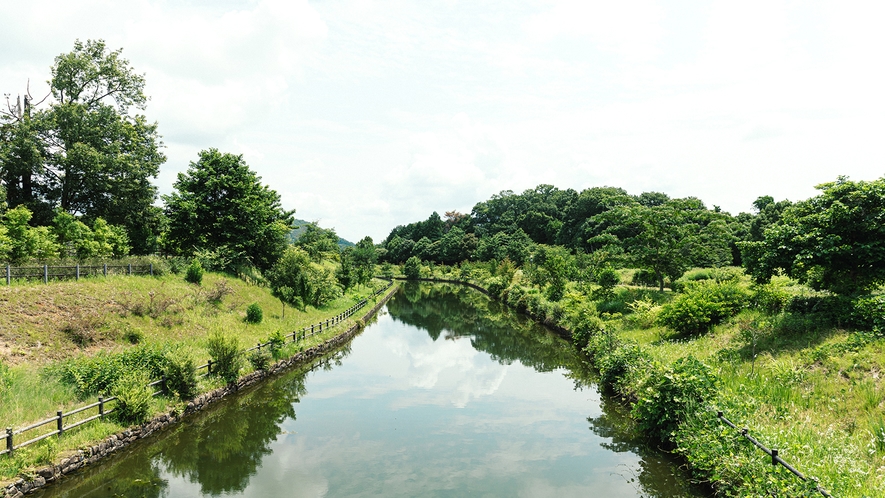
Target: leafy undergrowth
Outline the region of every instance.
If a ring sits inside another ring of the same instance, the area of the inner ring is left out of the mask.
[[[89,278],[74,282],[18,284],[0,289],[0,299],[5,313],[0,314],[0,423],[15,428],[50,417],[59,409],[66,411],[96,399],[97,394],[111,395],[119,376],[135,368],[154,378],[169,365],[181,364],[189,358],[199,365],[211,357],[208,350],[209,337],[221,333],[235,339],[241,349],[272,341],[274,358],[285,358],[330,338],[357,321],[355,316],[341,325],[297,343],[282,341],[282,335],[337,315],[385,284],[379,281],[351,290],[325,307],[299,310],[283,306],[268,290],[222,274],[206,273],[200,286],[185,282],[182,276]],[[9,479],[21,474],[27,476],[28,468],[50,462],[78,448],[125,429],[124,425],[106,417],[103,421],[90,423],[66,432],[62,438],[51,437],[39,443],[15,451],[14,457],[0,456],[0,479]],[[172,395],[152,398],[147,414],[163,412],[183,402]],[[225,382],[217,377],[198,376],[196,392],[203,392],[222,386]],[[249,305],[263,309],[263,321],[250,324],[246,319]],[[94,409],[65,420],[66,425],[94,413]],[[247,362],[243,363],[242,375],[255,368]]]
[[[542,288],[531,286],[518,270],[503,274],[502,267],[477,264],[451,268],[422,268],[423,275],[468,280],[493,291],[502,301],[545,322],[571,329],[576,345],[587,352],[589,362],[600,372],[600,387],[621,398],[632,410],[634,422],[653,442],[684,456],[698,480],[709,483],[720,496],[820,496],[817,485],[837,496],[885,496],[885,339],[879,326],[885,318],[879,313],[865,313],[866,309],[881,307],[882,297],[862,298],[853,308],[844,308],[847,301],[810,295],[810,290],[782,277],[765,286],[752,286],[738,270],[705,270],[706,274],[722,277],[723,285],[707,280],[684,278],[677,293],[621,285],[605,296],[592,286],[570,282],[561,301],[549,302]],[[780,466],[771,466],[771,458],[717,418],[718,411],[767,446],[778,449],[781,457],[813,480],[805,483]]]

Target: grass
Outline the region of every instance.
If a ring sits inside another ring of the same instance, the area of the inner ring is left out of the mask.
[[[60,409],[66,411],[95,401],[94,397],[80,399],[73,387],[62,384],[53,372],[58,363],[104,351],[112,353],[135,347],[134,343],[170,346],[193,357],[200,364],[209,358],[206,348],[208,335],[217,331],[233,334],[244,348],[267,342],[272,335],[285,334],[336,315],[372,293],[383,283],[377,282],[354,289],[323,307],[297,310],[287,306],[284,319],[282,305],[268,290],[222,274],[206,273],[201,286],[186,283],[182,276],[140,277],[111,276],[82,279],[78,282],[18,283],[0,289],[0,300],[4,311],[0,316],[0,423],[15,428],[52,417]],[[66,431],[61,438],[51,437],[37,444],[16,450],[14,457],[0,456],[0,479],[9,479],[86,445],[120,431],[125,428],[107,419]],[[360,315],[355,315],[341,325],[297,343],[288,342],[276,355],[282,358],[321,343],[355,323]],[[263,308],[264,319],[258,324],[245,322],[247,305],[254,303]],[[164,396],[152,400],[151,413],[161,413],[180,403]],[[200,378],[199,391],[204,392],[223,385],[219,378]],[[98,410],[89,410],[65,420],[65,424],[95,414]],[[29,439],[41,433],[35,432],[17,436]],[[45,432],[55,429],[50,425],[41,429]],[[241,374],[252,370],[248,363]]]
[[[669,301],[675,293],[620,285],[608,302],[593,302],[571,282],[561,305],[570,311],[593,306],[604,321],[604,330],[614,331],[618,339],[638,343],[655,365],[672,365],[679,359],[693,356],[712,368],[718,379],[717,394],[710,406],[699,407],[673,441],[678,452],[684,455],[701,479],[712,482],[722,496],[774,495],[779,496],[819,496],[813,484],[804,484],[781,467],[772,467],[768,456],[716,419],[714,410],[722,410],[729,419],[769,447],[778,449],[781,457],[807,475],[819,479],[821,486],[836,496],[885,496],[885,337],[868,331],[846,329],[813,315],[747,308],[702,334],[679,334],[655,323],[656,307]],[[623,381],[622,399],[642,398],[643,379],[651,373],[642,372]],[[773,281],[787,295],[804,295],[811,291],[781,276]],[[478,264],[463,273],[480,286],[489,272]],[[707,270],[694,270],[684,280],[708,278],[714,274]],[[621,271],[621,282],[630,281],[630,271]],[[739,275],[743,285],[750,286],[746,278]],[[571,326],[568,316],[560,325]],[[553,305],[542,301],[538,308]]]

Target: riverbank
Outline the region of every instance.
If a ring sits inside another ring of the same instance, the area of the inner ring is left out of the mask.
[[[604,300],[592,300],[572,283],[561,302],[551,302],[530,285],[523,285],[518,271],[503,278],[478,264],[455,269],[435,267],[427,279],[464,280],[479,286],[509,306],[542,322],[575,332],[575,343],[599,374],[600,388],[618,397],[630,410],[634,424],[652,440],[685,458],[698,482],[708,483],[721,496],[767,495],[792,496],[881,496],[885,490],[885,425],[881,412],[885,393],[879,373],[885,366],[885,340],[874,331],[852,330],[827,321],[825,316],[783,310],[769,313],[747,308],[703,333],[681,334],[658,324],[656,317],[676,293],[620,285]],[[771,466],[772,459],[717,416],[718,410],[767,447],[778,449],[780,457],[811,478],[804,482],[781,466]]]
[[[210,391],[186,403],[173,401],[163,398],[154,398],[152,412],[159,414],[150,421],[133,428],[125,428],[105,418],[67,433],[60,439],[51,438],[31,447],[18,449],[14,457],[1,457],[6,465],[5,470],[23,476],[15,481],[4,483],[7,496],[16,496],[20,493],[27,492],[118,450],[122,447],[180,420],[181,416],[202,409],[228,394],[300,362],[308,361],[348,340],[361,330],[365,323],[395,291],[395,287],[381,297],[373,299],[374,306],[360,318],[355,316],[345,322],[343,330],[326,328],[323,332],[285,346],[282,353],[289,352],[288,358],[262,370],[257,370],[242,377],[234,385],[224,386],[212,378],[201,379],[201,385]],[[242,324],[242,318],[234,319],[239,328],[252,332],[242,337],[247,345],[254,336],[260,341],[270,333],[265,329],[278,328],[282,322],[295,329],[305,325],[304,321],[336,316],[353,304],[351,300],[373,296],[373,287],[353,292],[322,309],[300,312],[290,309],[285,323],[282,317],[277,315],[278,323],[267,319],[263,333]],[[183,349],[195,348],[205,335],[205,330],[202,336],[198,334],[187,335],[179,333],[180,340],[172,345]],[[29,372],[27,362],[21,362],[12,368],[16,376],[11,384],[14,388]],[[235,288],[231,293],[236,297],[236,288],[246,284],[221,276],[214,276],[207,280]],[[263,305],[272,298],[267,290],[248,286],[246,297],[264,297]],[[29,373],[37,377],[47,375],[46,370],[34,366]],[[175,281],[159,279],[160,286],[168,293],[175,292],[164,285]],[[7,397],[19,390],[7,388],[2,394]],[[150,282],[130,283],[128,285],[149,286]],[[74,403],[77,397],[69,390],[69,396]],[[18,404],[27,404],[27,400],[17,399]],[[234,314],[236,308],[232,306],[230,314]],[[238,302],[242,302],[244,296],[239,296]],[[101,356],[102,349],[96,348]],[[151,299],[156,295],[150,292]]]

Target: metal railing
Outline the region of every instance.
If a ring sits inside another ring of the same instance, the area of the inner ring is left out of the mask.
[[[71,266],[54,266],[48,265],[25,267],[20,267],[5,265],[4,274],[7,287],[11,284],[13,280],[41,280],[47,284],[50,279],[55,280],[73,279],[78,281],[81,277],[96,276],[121,275],[149,275],[153,276],[154,272],[153,264],[141,265],[126,264],[122,265],[105,264],[101,265],[78,265]]]
[[[725,417],[722,411],[717,411],[717,417],[730,427],[738,431],[742,436],[771,457],[772,465],[781,465],[801,480],[806,482],[810,479],[781,458],[777,449],[769,449],[749,434],[748,428],[738,428],[735,424]],[[822,495],[826,497],[833,496],[819,485],[816,485],[816,490]]]

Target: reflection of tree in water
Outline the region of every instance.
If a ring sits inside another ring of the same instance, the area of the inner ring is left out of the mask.
[[[629,452],[640,456],[637,469],[623,468],[622,476],[629,482],[637,483],[637,490],[647,497],[699,496],[706,493],[690,483],[688,476],[674,471],[675,466],[672,460],[663,451],[649,446],[649,440],[637,432],[629,415],[629,409],[616,401],[603,396],[601,400],[602,416],[588,418],[591,431],[606,440],[599,445],[614,452]]]
[[[264,457],[271,453],[269,446],[280,432],[280,424],[288,418],[295,418],[294,404],[306,393],[303,375],[297,375],[259,386],[253,392],[226,400],[192,422],[185,424],[162,442],[163,447],[159,459],[170,474],[185,477],[200,484],[202,493],[217,495],[223,493],[243,491]]]
[[[445,339],[469,338],[475,349],[489,353],[493,359],[503,364],[519,360],[522,364],[543,372],[563,367],[577,367],[579,361],[571,346],[555,334],[524,317],[513,313],[480,293],[465,286],[409,282],[405,284],[393,299],[388,302],[387,308],[392,318],[427,331],[434,342],[445,332]]]
[[[152,455],[145,451],[137,451],[123,457],[110,461],[109,465],[93,468],[87,468],[65,478],[62,482],[37,491],[32,497],[37,498],[49,496],[60,498],[101,497],[108,496],[127,498],[159,498],[166,495],[167,481],[160,477],[160,469],[152,461]],[[108,474],[113,474],[113,478],[109,479]]]

